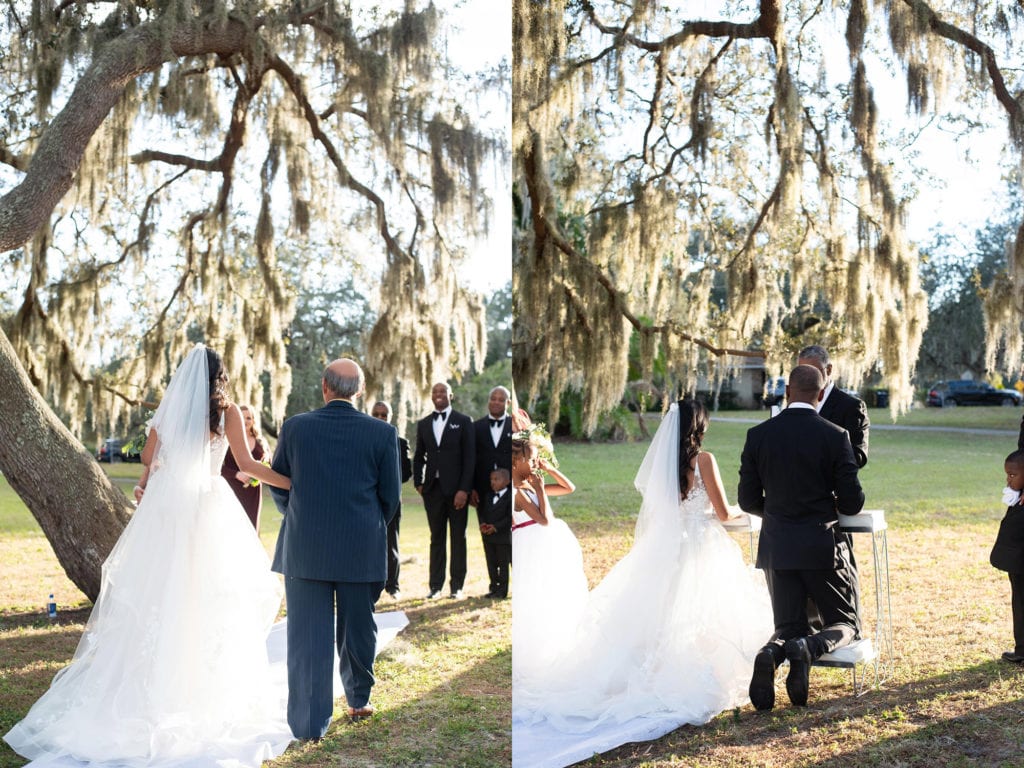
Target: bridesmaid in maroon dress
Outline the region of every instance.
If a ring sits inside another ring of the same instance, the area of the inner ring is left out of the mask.
[[[262,485],[250,475],[240,471],[231,451],[227,451],[221,470],[221,474],[234,492],[255,530],[259,534],[259,521],[262,499]],[[250,406],[244,404],[239,406],[244,420],[246,437],[252,457],[258,461],[264,462],[270,459],[269,453],[255,424],[254,412]]]

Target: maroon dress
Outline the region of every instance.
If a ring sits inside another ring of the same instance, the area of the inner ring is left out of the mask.
[[[262,485],[252,486],[247,484],[243,484],[236,478],[236,474],[240,471],[231,450],[227,450],[221,470],[221,474],[234,492],[255,530],[259,533],[259,521],[262,499]],[[262,461],[265,455],[264,446],[258,439],[252,450],[252,455],[255,460]]]

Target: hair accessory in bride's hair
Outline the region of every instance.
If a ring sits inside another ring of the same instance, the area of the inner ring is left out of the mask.
[[[512,416],[513,427],[517,430],[512,434],[512,439],[529,443],[537,451],[537,455],[553,468],[557,468],[558,464],[554,451],[552,440],[543,423],[533,422],[525,411],[521,409],[517,409]]]

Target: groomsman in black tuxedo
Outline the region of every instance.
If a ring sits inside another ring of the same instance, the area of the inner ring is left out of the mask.
[[[432,386],[431,398],[436,411],[418,421],[413,466],[413,480],[417,491],[422,496],[430,530],[429,599],[440,598],[445,576],[446,540],[450,528],[451,556],[449,583],[451,598],[461,599],[467,569],[466,538],[469,496],[472,490],[475,465],[475,441],[472,420],[467,416],[451,409],[452,392],[447,383],[438,383]]]
[[[853,641],[858,627],[849,537],[839,532],[838,513],[858,514],[864,503],[854,451],[845,431],[820,416],[814,406],[823,396],[825,383],[819,369],[799,364],[790,375],[787,391],[788,407],[774,418],[749,429],[741,458],[738,504],[744,511],[763,517],[756,566],[764,570],[772,603],[775,632],[755,658],[749,693],[752,704],[761,711],[774,707],[774,670],[787,658],[791,664],[785,685],[791,702],[801,707],[807,704],[810,666],[815,659]],[[812,631],[808,619],[808,599],[812,600],[820,612],[825,626],[819,632]]]
[[[491,492],[490,472],[496,468],[503,468],[511,471],[511,443],[512,433],[511,420],[507,415],[507,405],[510,398],[509,390],[503,386],[496,386],[490,391],[488,403],[488,415],[474,422],[475,448],[476,452],[474,484],[469,503],[479,508],[480,500]]]
[[[798,354],[797,365],[812,365],[822,373],[825,383],[824,398],[815,406],[822,417],[846,430],[850,438],[858,468],[863,468],[868,460],[868,449],[870,424],[864,401],[847,393],[836,387],[832,377],[832,365],[827,351],[820,345],[811,345],[801,350]]]
[[[399,535],[402,507],[400,502],[397,511],[388,526],[387,535],[387,578],[385,584],[385,591],[395,600],[399,600],[401,596],[399,585],[400,564]],[[412,477],[412,468],[408,442],[404,437],[398,436],[401,484],[406,482]],[[379,400],[371,407],[371,416],[390,424],[392,412],[389,404]]]

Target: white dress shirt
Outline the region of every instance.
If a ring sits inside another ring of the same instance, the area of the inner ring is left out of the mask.
[[[443,432],[452,409],[450,405],[439,413],[444,413],[444,418],[441,419],[433,418],[432,425],[433,431],[437,445],[440,446]],[[435,414],[440,412],[435,411]]]
[[[495,425],[493,424],[489,424],[489,428],[494,446],[497,447],[500,441],[504,428],[504,419],[508,418],[508,416],[504,416],[499,424]],[[494,419],[489,414],[488,419]]]

